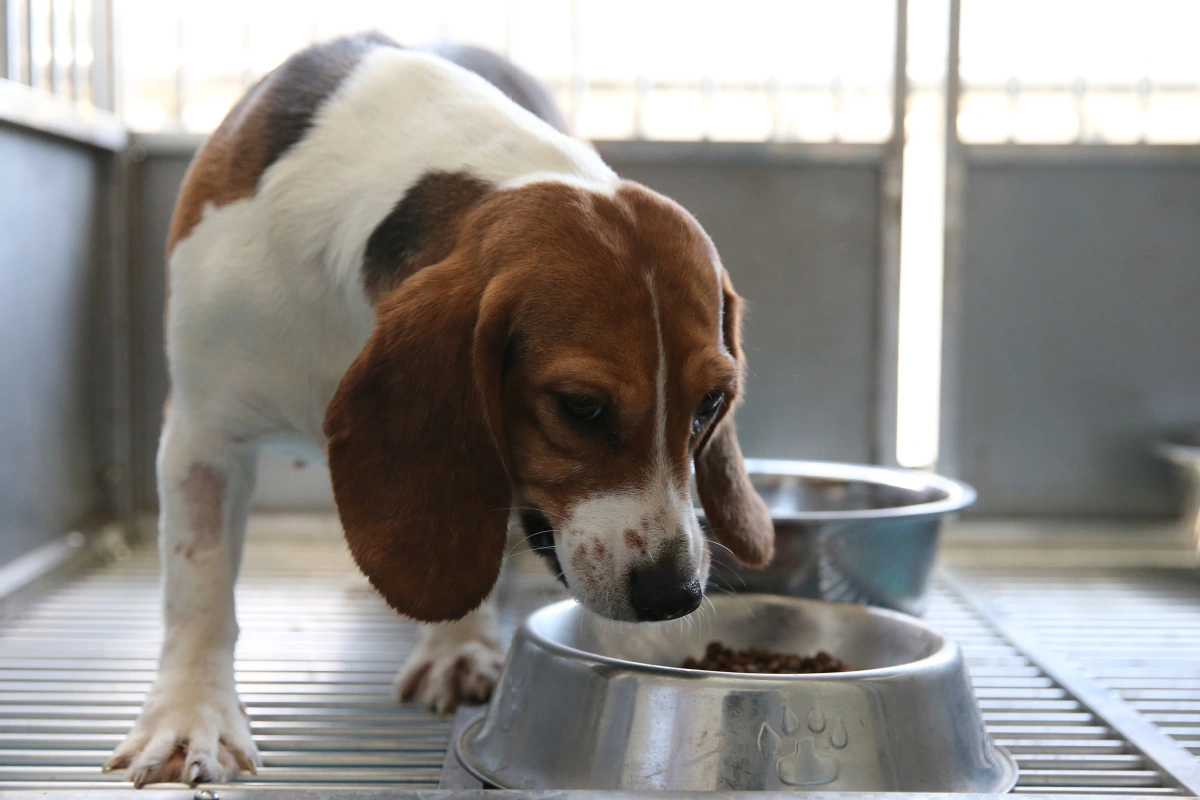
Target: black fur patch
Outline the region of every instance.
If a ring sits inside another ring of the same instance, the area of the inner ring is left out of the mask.
[[[266,93],[266,134],[269,140],[263,171],[301,139],[310,127],[317,111],[351,73],[365,54],[375,47],[401,47],[395,42],[379,32],[369,32],[339,38],[309,47],[291,56],[265,79],[263,89]]]
[[[476,46],[446,42],[421,47],[425,51],[433,53],[477,74],[499,89],[511,100],[540,118],[561,132],[567,132],[566,122],[554,99],[546,87],[534,77],[500,55]]]
[[[462,215],[491,189],[490,184],[466,174],[435,171],[423,174],[369,236],[364,255],[363,274],[364,285],[369,295],[376,297],[417,270],[442,260],[452,252]]]

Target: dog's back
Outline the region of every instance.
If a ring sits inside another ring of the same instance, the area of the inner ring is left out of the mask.
[[[373,324],[373,301],[381,291],[403,280],[414,265],[395,258],[372,262],[370,245],[382,243],[391,254],[417,248],[423,220],[478,186],[501,187],[548,176],[597,188],[616,183],[616,177],[590,147],[556,129],[562,118],[545,112],[550,100],[531,78],[496,56],[482,57],[475,48],[441,48],[441,54],[402,48],[380,34],[363,34],[313,46],[291,57],[249,91],[200,150],[186,175],[168,237],[170,295],[167,334],[173,396],[184,394],[247,438],[281,435],[320,444],[322,415],[339,379],[362,346]],[[477,73],[450,62],[455,57]]]

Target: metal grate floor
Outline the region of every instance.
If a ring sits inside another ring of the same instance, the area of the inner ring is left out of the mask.
[[[333,524],[306,525],[310,532],[297,535],[282,522],[258,519],[253,523],[237,594],[242,635],[238,651],[238,679],[264,760],[262,771],[237,784],[242,790],[359,789],[425,789],[438,787],[452,721],[395,702],[391,681],[414,639],[416,628],[391,612],[357,573]],[[153,676],[159,641],[157,561],[149,547],[120,562],[91,569],[47,591],[0,622],[0,789],[91,789],[127,787],[121,776],[100,774],[99,767],[132,724]],[[962,644],[990,731],[1019,760],[1023,774],[1016,791],[1046,794],[1159,795],[1180,793],[1146,757],[1003,636],[954,581],[937,585],[926,618]],[[1200,665],[1195,657],[1197,642],[1184,642],[1184,627],[1197,621],[1179,609],[1179,649],[1161,649],[1162,661],[1080,661],[1185,741],[1200,708]],[[498,591],[506,625],[557,595],[556,586],[536,559],[517,559],[518,564]],[[1001,603],[1017,603],[1025,590],[1045,596],[1046,587],[1027,577],[1013,583],[999,572],[977,575],[981,585],[998,591]],[[1041,619],[1067,646],[1082,641],[1103,652],[1105,628],[1098,623],[1091,634],[1045,615]],[[1077,607],[1107,607],[1101,584],[1081,586]],[[1131,642],[1140,624],[1131,604],[1127,621],[1116,633]],[[1190,613],[1200,614],[1200,590],[1191,586]],[[1148,628],[1144,628],[1147,647],[1160,645]],[[1051,602],[1069,604],[1062,594]],[[1050,606],[1044,598],[1031,606]]]
[[[1114,691],[1196,756],[1200,756],[1200,572],[1188,569],[1098,569],[1078,570],[1023,568],[1019,569],[971,569],[964,574],[985,591],[997,608],[1074,664],[1099,684]]]
[[[988,729],[997,742],[1009,749],[1020,765],[1021,777],[1014,791],[1047,794],[1130,794],[1149,795],[1178,794],[1144,758],[1082,703],[1048,677],[1023,654],[997,632],[951,588],[941,583],[935,589],[925,619],[957,640],[962,647]]]

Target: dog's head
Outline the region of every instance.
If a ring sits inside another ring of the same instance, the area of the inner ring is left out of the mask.
[[[337,504],[353,555],[373,583],[399,611],[426,622],[458,618],[477,606],[492,589],[500,570],[510,518],[517,522],[577,599],[596,613],[621,620],[656,620],[680,617],[698,606],[709,567],[708,545],[697,523],[688,484],[694,462],[698,492],[714,537],[748,565],[766,564],[773,552],[770,516],[745,474],[730,411],[741,393],[744,364],[739,338],[739,301],[710,241],[696,221],[676,204],[636,184],[623,182],[611,196],[561,184],[539,183],[491,193],[463,221],[452,253],[380,297],[374,334],[344,377],[326,415],[328,450]]]

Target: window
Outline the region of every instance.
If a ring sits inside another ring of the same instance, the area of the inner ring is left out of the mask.
[[[125,116],[134,130],[206,132],[214,128],[242,91],[297,48],[344,33],[376,28],[402,42],[415,44],[445,39],[478,44],[505,54],[550,86],[579,136],[595,139],[881,142],[889,137],[895,0],[798,0],[794,2],[701,0],[463,0],[439,3],[344,0],[334,3],[305,0],[120,0]]]

